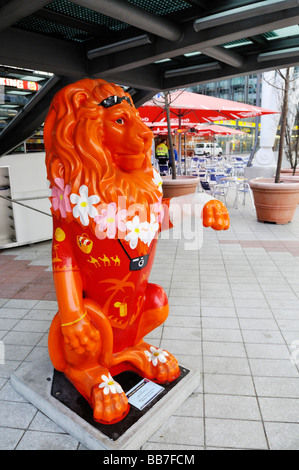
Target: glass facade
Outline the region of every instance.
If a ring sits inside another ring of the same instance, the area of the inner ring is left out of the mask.
[[[256,74],[232,78],[216,82],[198,85],[189,89],[189,91],[239,102],[243,102],[257,106],[261,106],[261,100],[263,89],[263,81],[262,74]],[[255,143],[255,132],[256,126],[260,126],[260,118],[254,118],[250,119],[233,121],[222,121],[227,126],[231,126],[246,133],[238,138],[216,136],[216,142],[224,148],[228,148],[231,153],[250,153]],[[298,87],[299,67],[297,66],[292,68],[292,76],[289,93],[290,99],[295,99],[295,91]],[[280,129],[280,125],[278,125],[277,132],[274,144],[274,150],[278,149]],[[293,126],[292,135],[295,135],[298,130],[297,126]],[[275,34],[281,33],[277,30]],[[261,86],[258,91],[258,84]]]
[[[257,83],[258,75],[246,75],[248,76],[235,77],[231,79],[227,80],[221,80],[221,81],[198,85],[189,89],[190,91],[210,96],[213,96],[229,100],[240,102],[244,102],[253,105],[258,105],[257,100]]]
[[[260,106],[260,100],[258,94],[258,86],[259,75],[255,74],[245,76],[235,77],[231,79],[198,85],[187,89],[192,92],[229,100],[239,102],[244,102],[251,105]],[[244,134],[237,136],[216,136],[215,140],[223,149],[224,153],[250,153],[255,141],[255,131],[256,125],[259,126],[259,120],[254,118],[243,120],[218,122],[226,126],[241,130]],[[191,140],[197,140],[199,137],[195,137]]]

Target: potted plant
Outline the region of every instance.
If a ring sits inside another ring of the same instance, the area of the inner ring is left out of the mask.
[[[289,100],[290,74],[290,68],[287,68],[285,74],[278,70],[284,82],[283,93],[280,136],[277,165],[275,178],[258,178],[250,181],[249,183],[253,193],[257,217],[260,222],[271,222],[279,224],[285,224],[291,221],[299,202],[299,182],[289,182],[281,180],[281,169],[286,131]]]

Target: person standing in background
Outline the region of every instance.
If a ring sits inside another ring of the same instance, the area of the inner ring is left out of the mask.
[[[178,153],[175,147],[175,145],[173,142],[173,152],[176,164],[178,161]],[[173,166],[172,165],[171,156],[170,148],[169,150],[169,167]]]
[[[166,139],[164,139],[157,145],[156,150],[156,158],[158,161],[160,166],[161,165],[167,165],[169,160],[169,152],[168,148],[166,144]]]

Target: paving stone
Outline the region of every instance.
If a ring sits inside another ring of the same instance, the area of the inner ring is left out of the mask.
[[[225,395],[205,394],[205,416],[208,418],[215,418],[249,420],[260,420],[261,417],[257,401],[255,397],[237,396],[229,395]]]
[[[260,397],[259,400],[260,407],[263,419],[266,421],[289,422],[289,423],[293,422],[298,424],[299,420],[299,406],[298,399],[294,398],[286,399],[288,398],[272,398]]]
[[[16,447],[22,436],[24,432],[23,430],[4,427],[0,427],[0,450],[14,450]]]
[[[203,354],[206,356],[234,357],[246,357],[246,352],[243,344],[234,342],[221,342],[207,341],[203,341]]]
[[[16,308],[29,309],[34,307],[34,305],[39,301],[35,300],[15,299],[9,299],[5,305],[6,308]]]
[[[208,374],[206,373],[204,377],[204,385],[205,393],[217,393],[221,394],[242,395],[248,395],[255,396],[252,378],[248,376],[238,375],[214,374]]]
[[[171,416],[166,422],[148,441],[161,444],[179,444],[201,446],[204,444],[204,439],[203,422],[202,418],[191,417],[177,416]]]
[[[261,422],[255,421],[238,420],[228,419],[214,419],[208,418],[205,420],[206,438],[206,445],[211,446],[227,448],[244,449],[268,449],[267,442],[263,427]]]
[[[240,375],[244,376],[247,375],[251,375],[249,364],[247,358],[219,357],[208,357],[204,356],[204,372],[212,374],[225,374]]]
[[[271,450],[299,450],[299,424],[289,423],[271,423],[265,422],[265,428]]]
[[[77,441],[67,434],[55,433],[42,432],[36,431],[26,431],[23,436],[16,448],[16,450],[76,450],[79,444]]]
[[[298,378],[298,370],[294,364],[292,364],[290,360],[270,359],[254,359],[250,358],[249,361],[253,376],[269,377],[273,376],[274,377],[286,377],[284,378],[291,377]]]
[[[254,381],[257,393],[260,396],[276,397],[287,398],[299,398],[299,378],[287,378],[289,379],[278,377],[255,377]]]
[[[0,426],[16,428],[25,429],[29,426],[30,423],[37,411],[35,407],[30,404],[26,403],[11,402],[5,401],[0,401]]]

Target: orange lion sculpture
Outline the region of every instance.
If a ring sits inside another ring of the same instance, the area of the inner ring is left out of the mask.
[[[180,375],[177,359],[169,352],[146,343],[143,338],[167,319],[169,309],[167,297],[162,287],[148,282],[163,215],[169,205],[169,199],[162,205],[161,178],[151,164],[152,132],[142,122],[129,94],[125,93],[121,87],[99,80],[84,79],[59,91],[52,102],[44,127],[47,172],[52,192],[51,200],[53,219],[53,274],[59,310],[52,322],[49,334],[49,354],[54,367],[62,372],[91,405],[95,421],[110,424],[122,420],[129,410],[127,397],[113,376],[125,370],[132,370],[149,379],[161,383],[171,382]],[[228,210],[219,202],[206,197],[203,212],[203,224],[219,230],[229,228]]]

